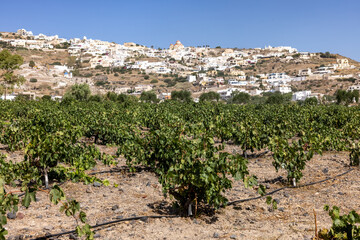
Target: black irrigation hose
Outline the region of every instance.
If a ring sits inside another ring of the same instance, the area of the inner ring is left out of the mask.
[[[122,168],[116,168],[108,170],[100,171],[96,172],[92,172],[87,175],[90,175],[102,174],[111,173],[120,173],[124,171],[128,171],[128,168],[124,167],[120,167]],[[144,171],[149,171],[152,169],[149,167],[143,167],[137,170]],[[132,174],[139,173],[141,172],[130,172]]]
[[[299,186],[299,188],[313,185],[324,182],[329,180],[334,179],[341,176],[345,175],[354,170],[354,168],[350,168],[349,170],[345,172],[332,177],[326,178],[326,179],[315,182],[308,183],[303,185]],[[297,188],[295,187],[290,187],[293,188]]]
[[[265,155],[271,151],[267,150],[261,153],[252,155],[248,155],[248,158],[251,159],[258,158]]]
[[[354,170],[354,168],[350,168],[350,169],[343,173],[336,175],[332,177],[329,177],[325,179],[318,181],[309,183],[302,185],[300,185],[296,187],[292,186],[288,186],[277,189],[265,194],[266,195],[251,198],[238,200],[232,201],[227,203],[226,205],[233,205],[237,203],[245,202],[259,199],[273,194],[282,190],[287,189],[300,188],[317,184],[334,179],[341,176],[345,175]]]
[[[266,195],[250,198],[246,199],[242,199],[229,202],[224,206],[226,206],[233,205],[238,203],[250,201],[260,199],[266,196],[271,195],[277,192],[285,189],[289,187],[283,187],[278,189],[277,189],[271,192],[264,194]]]
[[[300,188],[317,184],[345,175],[354,170],[354,168],[350,168],[350,169],[343,173],[318,181],[309,183],[295,187],[284,187],[277,189],[265,194],[266,195],[251,198],[238,200],[226,203],[227,206],[236,204],[237,203],[245,202],[259,199],[264,197],[265,196],[271,195],[282,190],[287,189]],[[139,220],[146,220],[150,218],[156,219],[157,218],[176,218],[181,216],[175,215],[165,215],[163,216],[159,215],[155,215],[153,216],[144,216],[134,217],[116,220],[90,226],[91,228],[95,228],[103,226],[117,223],[126,221]],[[75,230],[71,230],[73,231],[68,231],[55,234],[47,235],[45,236],[32,239],[33,240],[42,240],[50,238],[68,234],[75,233]]]
[[[116,220],[90,226],[91,228],[95,228],[107,225],[109,225],[117,223],[126,221],[141,220],[145,221],[148,219],[153,218],[151,219],[164,218],[176,218],[181,216],[175,215],[154,215],[152,216],[143,216],[127,218]],[[63,235],[74,233],[77,231],[75,230],[71,230],[73,231],[68,231],[55,234],[47,235],[45,236],[32,239],[30,240],[42,240],[50,238],[57,237]]]
[[[121,172],[121,170],[107,170],[105,171],[94,172],[87,174],[90,175],[102,174],[109,173],[114,173]]]

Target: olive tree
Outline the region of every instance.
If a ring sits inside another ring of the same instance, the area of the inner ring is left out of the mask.
[[[191,102],[192,100],[191,96],[191,92],[190,92],[186,90],[182,90],[180,91],[172,91],[171,94],[171,99],[183,102]]]
[[[219,101],[220,97],[220,94],[212,91],[209,91],[211,92],[201,94],[200,98],[199,99],[200,102],[207,101]]]
[[[0,52],[0,82],[2,86],[5,90],[5,98],[6,100],[7,90],[10,86],[10,88],[14,87],[14,85],[18,85],[19,86],[25,82],[25,78],[22,76],[15,74],[14,71],[20,67],[20,66],[23,62],[23,58],[19,55],[15,54],[11,54],[8,50],[5,49]]]
[[[142,92],[140,98],[141,101],[146,102],[151,102],[155,103],[159,101],[158,100],[156,94],[154,92],[148,91],[150,92]]]
[[[83,101],[88,100],[89,97],[91,93],[91,91],[88,84],[76,84],[72,86],[71,87],[65,94],[63,98],[65,100],[76,100]]]

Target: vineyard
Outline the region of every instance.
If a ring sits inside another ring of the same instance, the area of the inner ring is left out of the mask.
[[[17,236],[21,232],[23,238],[44,239],[51,234],[71,231],[61,238],[84,238],[133,239],[182,239],[185,235],[189,239],[221,238],[226,239],[280,239],[304,239],[304,235],[315,236],[313,209],[322,209],[325,204],[336,205],[346,213],[353,209],[359,213],[359,190],[358,170],[360,155],[360,108],[335,105],[238,105],[206,102],[202,103],[169,101],[158,104],[124,101],[84,102],[70,101],[58,102],[42,100],[38,101],[0,101],[0,141],[1,145],[0,166],[0,239]],[[335,225],[327,232],[323,229],[319,234],[322,239],[360,239],[359,217],[354,211],[346,218],[339,218],[339,209],[326,207],[331,219],[325,211],[317,212],[319,226],[330,228],[332,218]],[[295,235],[276,228],[276,221],[294,221],[295,212],[300,212],[302,218],[308,220],[298,222],[302,226],[286,225]],[[33,231],[31,221],[44,222],[43,206],[57,216],[47,220],[52,226]],[[172,227],[176,235],[148,233],[155,225],[161,229]],[[18,224],[22,221],[27,226],[23,232]],[[53,227],[58,220],[62,222],[61,227]],[[194,225],[200,230],[186,231]],[[310,199],[307,203],[298,196]],[[101,230],[102,225],[113,226]],[[108,235],[100,231],[116,232]],[[123,222],[114,227],[115,221]],[[177,230],[176,226],[188,226]],[[138,236],[143,231],[149,234]],[[267,230],[260,230],[268,225]],[[231,234],[235,229],[238,234]]]

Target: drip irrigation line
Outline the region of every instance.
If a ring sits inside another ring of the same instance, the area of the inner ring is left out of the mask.
[[[272,192],[267,193],[262,196],[255,197],[251,198],[243,199],[232,201],[227,203],[225,206],[233,205],[238,203],[250,201],[260,199],[266,196],[271,195],[275,193],[285,189],[289,187],[284,187],[277,189],[272,191]]]
[[[276,189],[262,196],[255,197],[246,199],[234,200],[236,201],[229,202],[224,206],[223,207],[236,204],[238,203],[250,201],[260,199],[266,196],[268,196],[285,189],[303,188],[304,187],[313,185],[317,184],[337,178],[341,176],[345,175],[354,170],[354,168],[350,168],[350,169],[343,173],[322,180],[301,185],[295,187],[293,186],[281,187],[283,188]],[[176,215],[155,215],[151,216],[143,216],[133,217],[115,220],[98,224],[89,227],[91,228],[95,228],[99,227],[113,224],[126,221],[141,220],[146,221],[147,219],[168,218],[177,218],[182,216]],[[50,234],[42,237],[34,238],[31,240],[42,240],[50,238],[57,237],[64,235],[70,234],[76,232],[76,230],[71,230],[73,231],[67,231],[54,234]]]
[[[133,217],[115,220],[90,226],[90,228],[95,228],[99,227],[113,224],[126,221],[142,220],[145,221],[148,219],[169,218],[177,218],[182,216],[174,215],[154,215],[152,216],[143,216]],[[40,237],[31,239],[32,240],[42,240],[55,237],[59,237],[60,236],[69,234],[74,233],[77,231],[75,230],[71,230],[73,231],[68,231],[54,234],[50,234],[45,236]]]
[[[88,175],[104,174],[107,173],[117,173],[123,171],[121,169],[119,170],[110,170],[95,172],[89,173]]]
[[[117,168],[109,170],[100,171],[96,172],[92,172],[87,175],[90,175],[102,174],[111,173],[120,173],[124,171],[128,171],[128,168],[124,167],[119,167],[121,168]],[[140,173],[142,171],[149,171],[152,169],[148,167],[144,167],[142,168],[138,168],[139,172],[128,172],[132,174]]]
[[[310,186],[313,185],[327,181],[337,178],[341,176],[345,175],[354,170],[354,168],[350,168],[350,169],[343,173],[336,175],[332,177],[327,178],[319,181],[309,183],[299,186],[299,188],[302,187]],[[297,188],[295,187],[290,187],[293,188]]]
[[[287,189],[301,188],[317,184],[331,180],[339,177],[345,175],[354,170],[354,168],[350,168],[350,169],[343,173],[336,175],[332,177],[329,177],[325,179],[319,181],[307,183],[302,185],[296,186],[288,186],[277,189],[265,194],[262,196],[255,197],[246,199],[242,199],[229,202],[225,205],[233,205],[237,203],[245,202],[259,199],[273,194],[280,191]]]
[[[248,159],[251,159],[258,158],[265,155],[271,151],[267,150],[258,154],[250,155],[248,155]]]

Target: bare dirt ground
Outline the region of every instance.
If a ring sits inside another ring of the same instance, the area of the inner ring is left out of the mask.
[[[331,226],[331,219],[323,209],[324,204],[341,206],[341,213],[347,213],[353,209],[360,213],[360,190],[359,167],[345,175],[319,184],[297,189],[286,189],[271,196],[279,202],[277,211],[272,210],[265,202],[265,198],[237,204],[218,210],[212,215],[203,215],[196,218],[172,218],[146,219],[135,221],[129,221],[97,228],[95,236],[98,239],[201,239],[302,239],[312,239],[315,230],[313,208],[317,214],[318,229]],[[172,200],[163,196],[160,185],[153,173],[145,171],[130,173],[125,169],[125,160],[120,158],[118,167],[105,167],[100,164],[90,172],[106,171],[111,169],[115,172],[98,174],[98,178],[107,179],[112,183],[107,187],[68,182],[61,186],[64,190],[68,198],[73,198],[81,202],[81,207],[87,214],[90,226],[118,219],[136,216],[165,215],[173,214],[171,208]],[[50,203],[48,195],[41,191],[37,195],[38,202],[34,203],[27,209],[20,206],[17,219],[9,219],[6,227],[9,232],[8,239],[30,239],[64,231],[74,230],[76,224],[74,220],[59,212],[60,206],[55,206]],[[349,162],[348,153],[342,152],[326,152],[322,156],[316,155],[307,165],[299,185],[324,179],[347,171]],[[281,171],[277,173],[271,163],[272,159],[271,154],[267,153],[261,157],[249,159],[249,168],[251,173],[258,176],[259,182],[267,186],[269,192],[276,189],[286,186],[286,173]],[[245,189],[241,182],[234,182],[232,190],[225,192],[230,201],[258,196],[254,189]],[[115,153],[116,148],[112,147],[98,146],[107,153]],[[16,153],[8,153],[8,159],[20,159],[22,154]],[[58,239],[76,239],[71,235],[65,235]],[[114,182],[120,186],[114,187]]]

